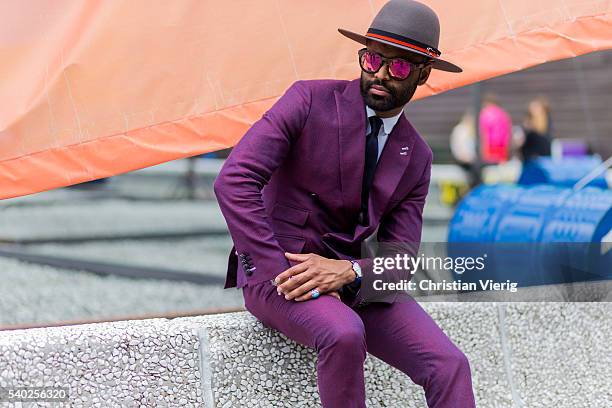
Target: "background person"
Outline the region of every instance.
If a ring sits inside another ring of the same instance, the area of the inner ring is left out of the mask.
[[[470,111],[466,111],[463,115],[460,121],[453,129],[450,136],[450,149],[452,154],[458,165],[469,171],[476,161],[476,123],[473,113]]]
[[[479,120],[480,134],[480,147],[483,164],[499,164],[508,161],[511,155],[512,123],[510,116],[504,109],[499,106],[496,95],[490,94],[486,94],[483,98],[483,102]]]
[[[524,140],[519,149],[520,156],[523,161],[534,159],[538,157],[551,155],[551,148],[552,136],[550,108],[548,100],[540,96],[529,103],[527,115],[523,124],[524,134]]]
[[[465,170],[468,180],[468,184],[469,188],[473,188],[481,182],[480,177],[480,167],[477,159],[476,134],[476,120],[472,111],[468,110],[463,115],[459,123],[452,130],[450,136],[450,147],[451,153],[456,162],[461,168]],[[450,195],[454,198],[446,200],[454,206],[461,196],[465,191],[461,192],[458,188]]]

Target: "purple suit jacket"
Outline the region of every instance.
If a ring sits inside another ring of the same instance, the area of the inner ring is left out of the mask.
[[[431,149],[402,114],[388,139],[380,156],[369,197],[369,225],[358,225],[365,154],[366,114],[364,101],[360,93],[360,79],[350,80],[312,80],[295,82],[277,102],[254,124],[237,144],[224,164],[214,184],[214,190],[234,244],[229,259],[225,288],[238,287],[270,280],[294,264],[283,255],[285,251],[296,253],[315,253],[333,259],[356,259],[360,263],[365,281],[372,276],[372,257],[361,255],[361,243],[377,230],[378,242],[400,242],[419,243],[421,238],[422,212],[428,190],[432,157]],[[365,303],[358,293],[352,304]]]

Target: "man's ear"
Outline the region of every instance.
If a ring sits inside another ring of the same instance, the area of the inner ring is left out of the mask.
[[[421,70],[418,83],[419,86],[425,84],[428,79],[432,69],[432,67],[433,66],[429,65],[428,66],[422,69]]]

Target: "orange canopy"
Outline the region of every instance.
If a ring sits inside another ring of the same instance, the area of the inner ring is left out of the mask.
[[[205,0],[30,0],[4,0],[0,5],[0,198],[9,198],[113,175],[164,162],[232,146],[291,83],[298,79],[331,78],[353,79],[360,75],[355,53],[362,46],[337,33],[338,26],[363,33],[384,1],[372,0],[235,0],[228,2]],[[465,68],[463,75],[435,71],[416,97],[423,97],[545,62],[612,47],[612,2],[600,0],[469,0],[463,1],[425,0],[440,16],[442,31],[440,47],[443,57]]]

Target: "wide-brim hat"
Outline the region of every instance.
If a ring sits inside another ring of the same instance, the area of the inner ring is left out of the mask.
[[[365,36],[363,35],[339,28],[338,31],[345,36],[364,45],[368,39],[389,45],[430,58],[434,61],[432,67],[439,70],[458,73],[463,71],[460,67],[450,62],[440,59],[441,53],[438,49],[440,32],[440,26],[437,14],[428,6],[413,0],[391,0],[381,8],[373,20]]]

